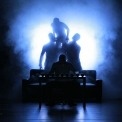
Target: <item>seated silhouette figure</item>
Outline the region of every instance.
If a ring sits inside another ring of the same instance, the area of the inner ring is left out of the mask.
[[[75,73],[75,69],[72,64],[66,61],[66,56],[63,54],[62,53],[59,57],[59,61],[54,63],[53,63],[50,73],[59,74],[68,74]]]
[[[49,95],[48,93],[49,101],[51,102],[48,102],[52,104],[50,105],[54,105],[55,99],[55,97],[56,99],[58,95],[58,98],[59,96],[62,100],[63,103],[64,101],[71,106],[77,105],[75,103],[75,98],[77,94],[80,87],[79,81],[78,83],[76,80],[71,80],[73,79],[68,80],[64,78],[60,79],[57,78],[56,80],[48,83],[47,86],[49,90]],[[54,63],[53,64],[50,72],[48,73],[61,74],[70,74],[75,73],[75,69],[72,64],[66,61],[66,56],[63,54],[62,53],[59,57],[59,61]],[[57,92],[61,90],[63,92],[61,92],[56,96],[57,95],[54,94],[59,93]],[[55,90],[53,89],[57,89],[57,91],[53,91]]]
[[[81,72],[82,68],[79,55],[80,53],[81,48],[77,43],[77,42],[80,38],[80,36],[77,32],[72,38],[72,41],[68,44],[67,49],[67,54],[68,60],[71,64],[72,62],[73,67],[74,66],[76,70],[77,71]]]

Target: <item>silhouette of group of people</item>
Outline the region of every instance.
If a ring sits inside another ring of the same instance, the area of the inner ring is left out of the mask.
[[[57,62],[62,66],[62,69],[66,69],[66,71],[68,67],[64,65],[61,65],[60,61],[61,62],[66,63],[68,61],[70,63],[70,69],[71,67],[73,71],[79,71],[79,73],[82,69],[82,68],[79,56],[81,48],[80,47],[77,43],[77,42],[80,38],[80,36],[77,32],[72,38],[72,41],[68,42],[69,38],[69,29],[67,25],[59,20],[59,18],[54,18],[53,21],[53,23],[51,24],[53,32],[48,34],[49,38],[49,43],[45,44],[42,49],[40,56],[39,65],[40,69],[42,69],[43,67],[43,63],[44,54],[46,54],[46,58],[44,63],[44,70],[47,72],[53,72],[55,66],[57,66],[57,63],[55,65],[55,62]],[[59,72],[59,68],[57,68],[56,71]],[[64,73],[66,72],[62,70],[61,72]],[[59,58],[59,62],[58,60]],[[69,66],[69,64],[67,65]],[[73,68],[74,66],[74,70]]]

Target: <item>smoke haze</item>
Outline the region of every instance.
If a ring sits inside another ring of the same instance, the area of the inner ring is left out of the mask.
[[[53,0],[14,0],[3,0],[0,5],[0,13],[1,17],[0,18],[0,29],[1,27],[0,34],[1,38],[0,47],[2,73],[1,78],[2,76],[1,82],[4,80],[3,86],[7,86],[5,85],[8,84],[8,91],[12,89],[13,91],[19,89],[21,84],[21,79],[29,77],[29,71],[31,68],[35,68],[33,64],[36,63],[38,66],[38,61],[34,61],[35,57],[32,57],[33,50],[38,48],[34,44],[34,39],[33,32],[34,34],[34,29],[40,25],[40,28],[44,28],[49,27],[54,17],[59,17],[60,19],[68,24],[71,31],[71,37],[74,33],[79,32],[84,41],[83,46],[81,44],[82,50],[86,50],[88,45],[85,47],[86,42],[91,43],[89,42],[95,43],[97,56],[92,60],[89,59],[89,63],[93,61],[94,65],[90,68],[97,70],[98,75],[97,76],[98,78],[103,80],[103,94],[105,93],[104,97],[117,98],[122,98],[121,94],[122,92],[121,85],[122,87],[122,77],[121,79],[122,65],[121,61],[122,59],[122,49],[121,47],[122,43],[121,39],[122,25],[121,16],[122,12],[121,7],[121,1],[111,0],[67,0],[57,0],[59,1]],[[52,30],[50,29],[45,30],[46,33],[42,34],[43,35],[39,34],[40,36],[39,40],[44,39],[45,41],[35,42],[40,46],[37,55],[37,59],[38,59],[42,47],[47,39],[46,34]],[[85,59],[86,55],[83,51],[81,55],[81,60],[83,60],[82,65],[88,69]],[[93,53],[91,56],[94,57]],[[41,36],[44,35],[45,37]]]

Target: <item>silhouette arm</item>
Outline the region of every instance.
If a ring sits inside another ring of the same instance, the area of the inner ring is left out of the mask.
[[[43,57],[45,53],[46,52],[44,47],[43,46],[42,50],[39,61],[39,65],[40,69],[42,69],[42,65]]]
[[[74,75],[76,71],[76,70],[72,64],[70,62],[70,73],[71,71]]]
[[[68,39],[69,36],[69,31],[70,31],[68,26],[67,25],[63,23],[63,25],[67,32],[66,33]]]
[[[54,25],[53,23],[51,24],[54,37],[55,37],[55,33],[56,35]]]
[[[53,64],[49,73],[51,73],[51,74],[55,72],[55,64]]]

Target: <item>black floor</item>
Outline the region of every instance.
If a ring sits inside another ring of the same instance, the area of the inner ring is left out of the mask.
[[[0,103],[0,122],[122,122],[122,101],[105,101],[107,102],[97,103],[87,103],[86,106],[86,110],[83,109],[82,103],[76,104],[78,105],[74,107],[70,107],[67,105],[60,105],[60,104],[53,107],[47,107],[47,106],[43,104],[41,110],[39,108],[39,104],[37,103]]]

